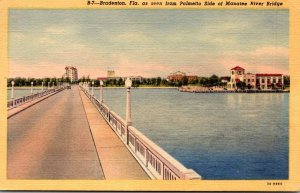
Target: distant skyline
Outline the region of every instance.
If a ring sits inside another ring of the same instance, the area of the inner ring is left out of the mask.
[[[9,12],[9,77],[31,77],[35,78],[50,77],[59,77],[63,76],[65,66],[71,65],[76,66],[80,77],[88,75],[93,78],[106,76],[107,70],[115,70],[117,76],[123,76],[140,75],[146,77],[167,77],[171,72],[182,71],[192,75],[207,76],[214,74],[221,76],[229,75],[229,70],[235,66],[242,66],[247,72],[258,73],[278,73],[289,74],[289,10],[129,10],[10,10]]]

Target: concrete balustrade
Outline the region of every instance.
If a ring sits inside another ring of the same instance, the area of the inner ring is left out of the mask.
[[[54,92],[60,91],[64,89],[65,88],[61,88],[57,89],[51,89],[40,92],[41,93],[32,94],[15,99],[12,99],[7,102],[7,106],[8,110],[9,110],[25,103],[36,99],[50,94]]]
[[[189,169],[184,166],[174,158],[152,141],[137,129],[131,125],[127,125],[125,120],[121,118],[118,114],[110,110],[108,106],[101,102],[92,95],[91,94],[88,89],[85,88],[84,85],[80,85],[80,87],[95,105],[100,113],[126,146],[142,167],[152,179],[175,180],[179,179],[184,180],[201,179],[201,176],[193,170]]]

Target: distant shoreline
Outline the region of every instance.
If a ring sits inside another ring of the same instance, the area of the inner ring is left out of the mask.
[[[180,92],[193,93],[233,93],[288,93],[291,91],[289,90],[237,90],[239,91],[233,90],[195,90],[191,89],[191,90],[184,89],[177,87],[164,87],[146,86],[143,86],[139,87],[131,87],[131,89],[176,89]],[[23,86],[21,87],[13,87],[17,90],[28,90],[32,88],[29,86]],[[115,89],[125,89],[125,87],[113,86],[107,86],[109,87],[104,87],[102,88]],[[33,90],[38,90],[36,89],[42,90],[42,87],[40,86],[36,86],[38,87],[33,87]],[[7,90],[11,90],[11,87],[7,87]],[[48,87],[44,87],[44,90],[47,90]],[[96,88],[101,88],[99,87],[93,87]]]
[[[178,87],[158,87],[152,86],[154,87],[148,86],[142,86],[138,87],[130,87],[133,89],[138,89],[140,88],[145,89],[143,88],[148,89],[178,89]],[[17,87],[16,86],[13,88],[21,90],[22,89],[29,89],[32,87],[28,86]],[[116,86],[108,86],[106,87],[102,87],[105,88],[126,88],[123,86],[124,87]],[[33,87],[33,89],[42,89],[42,87],[40,86],[36,86],[38,87]],[[12,87],[7,87],[8,90],[12,89],[10,88]],[[48,88],[46,87],[44,87],[44,90]],[[99,87],[93,87],[96,88],[101,88]]]

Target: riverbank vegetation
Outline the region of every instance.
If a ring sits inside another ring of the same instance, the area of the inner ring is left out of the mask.
[[[132,87],[178,87],[190,85],[208,87],[214,87],[216,86],[221,87],[225,87],[227,83],[224,81],[224,77],[222,78],[216,75],[212,75],[208,77],[198,77],[197,79],[189,80],[188,77],[184,77],[179,80],[174,81],[170,81],[165,78],[158,77],[148,78],[143,78],[141,82],[141,80],[133,80]],[[41,86],[43,81],[44,86],[47,86],[49,81],[50,86],[54,83],[56,86],[58,82],[63,83],[71,83],[70,78],[54,78],[56,77],[50,78],[49,77],[43,78],[31,78],[18,77],[14,78],[9,78],[7,81],[7,87],[11,87],[11,81],[15,81],[15,86],[21,87],[30,86],[32,81],[34,86]],[[125,84],[125,80],[121,78],[114,79],[112,78],[104,81],[104,86],[111,87],[123,87]],[[74,83],[83,82],[90,82],[94,81],[94,85],[97,87],[100,86],[100,80],[92,79],[88,76],[86,77],[84,76]],[[285,88],[289,88],[290,82],[290,77],[285,75],[284,80]],[[242,82],[238,84],[241,88],[244,86]],[[228,79],[229,81],[229,77],[225,77]]]

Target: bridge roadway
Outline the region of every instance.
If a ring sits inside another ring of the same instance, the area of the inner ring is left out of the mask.
[[[8,179],[150,179],[147,175],[117,136],[104,120],[90,101],[78,87],[75,86],[71,89],[65,90],[50,97],[13,116],[8,119],[8,136],[7,175]]]

